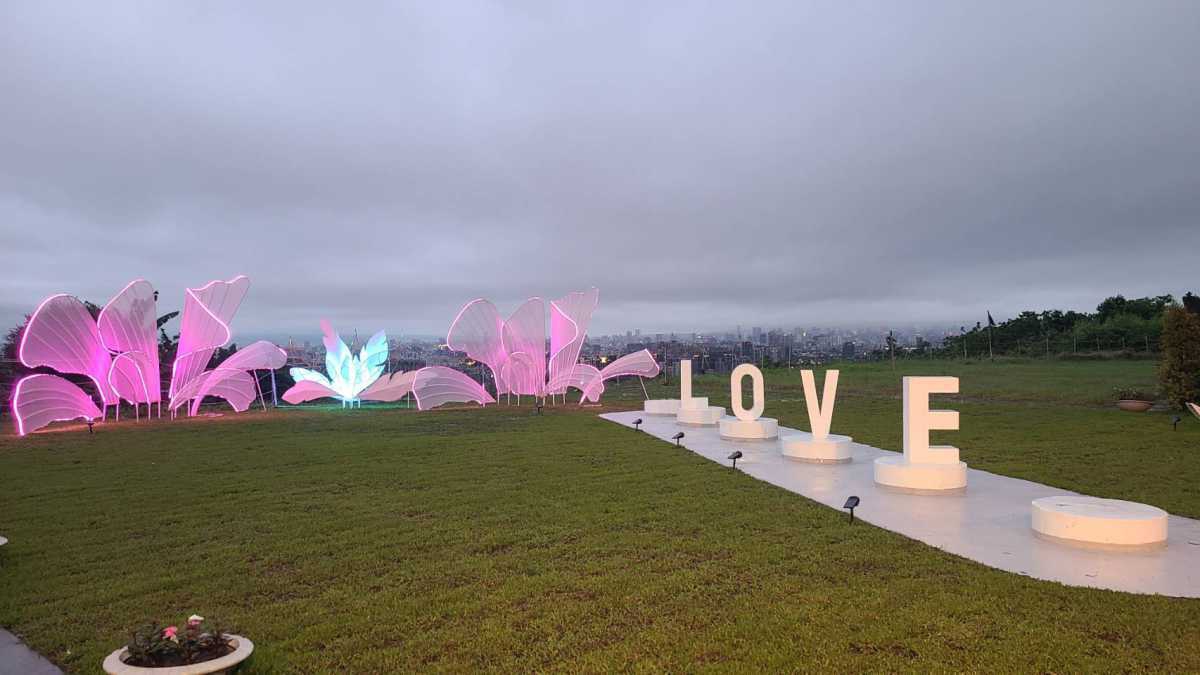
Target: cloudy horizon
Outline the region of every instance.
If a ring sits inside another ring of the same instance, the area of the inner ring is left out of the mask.
[[[1200,292],[1200,39],[1200,3],[826,3],[696,6],[686,3],[356,5],[352,8],[292,3],[13,3],[0,6],[0,159],[0,323],[10,327],[47,295],[63,291],[101,304],[133,278],[148,278],[159,291],[161,312],[181,307],[183,288],[246,273],[253,286],[233,325],[238,335],[315,335],[320,318],[363,331],[442,335],[463,303],[483,295],[507,314],[526,296],[555,297],[594,285],[602,290],[592,333],[712,331],[738,326],[972,325],[990,310],[998,320],[1026,309],[1093,309],[1105,296]]]

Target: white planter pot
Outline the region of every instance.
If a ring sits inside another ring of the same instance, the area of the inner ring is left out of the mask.
[[[111,675],[204,675],[224,673],[236,666],[249,657],[255,647],[250,640],[238,635],[226,634],[225,637],[234,645],[234,651],[222,657],[196,664],[158,668],[127,665],[124,660],[128,655],[128,649],[123,647],[111,653],[104,661],[102,666],[105,672]]]
[[[1144,412],[1150,409],[1153,405],[1153,401],[1138,400],[1132,399],[1122,399],[1117,402],[1117,407],[1122,410],[1133,412]]]

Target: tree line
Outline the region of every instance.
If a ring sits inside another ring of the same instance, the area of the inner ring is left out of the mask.
[[[1164,324],[1164,312],[1177,304],[1173,295],[1166,295],[1129,299],[1119,295],[1109,297],[1100,303],[1093,313],[1061,310],[1025,311],[1010,319],[997,323],[989,316],[987,323],[980,321],[971,328],[961,327],[959,335],[946,336],[940,349],[941,355],[946,357],[1039,356],[1120,351],[1154,353],[1161,353]],[[1200,313],[1200,298],[1189,292],[1182,299],[1184,306]]]

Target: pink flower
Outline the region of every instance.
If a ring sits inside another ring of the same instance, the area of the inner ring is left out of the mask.
[[[168,626],[163,631],[163,636],[168,639],[173,640],[177,640],[176,634],[178,630],[176,626]]]
[[[188,626],[192,628],[198,627],[204,620],[204,617],[194,614],[188,618]]]

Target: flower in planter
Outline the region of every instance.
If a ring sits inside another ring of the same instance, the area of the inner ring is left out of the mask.
[[[172,625],[164,627],[160,625],[150,625],[134,633],[126,648],[127,654],[122,662],[128,665],[142,667],[170,667],[200,663],[227,655],[236,650],[228,638],[228,631],[198,615],[191,615],[184,626]]]

